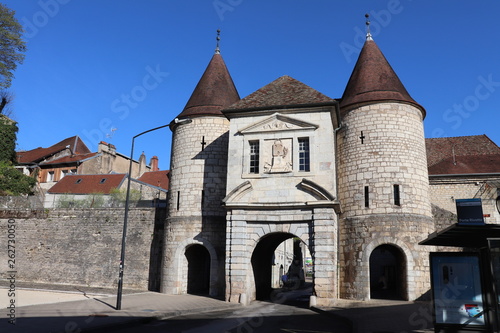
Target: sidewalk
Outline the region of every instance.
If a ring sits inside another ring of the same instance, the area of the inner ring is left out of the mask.
[[[15,311],[16,325],[9,324],[7,288],[0,286],[0,307],[3,309],[0,314],[0,332],[26,333],[89,332],[98,330],[102,331],[107,327],[127,326],[134,322],[147,322],[159,318],[165,318],[192,313],[197,313],[216,310],[242,308],[239,304],[229,303],[211,298],[191,295],[168,295],[152,292],[140,292],[128,290],[122,297],[122,311],[115,310],[116,302],[115,290],[83,288],[70,288],[71,292],[67,290],[44,290],[29,288],[17,290]],[[326,308],[312,308],[317,312],[331,316],[333,320],[350,321],[354,332],[365,333],[382,332],[386,333],[433,332],[430,302],[412,302],[379,300],[363,301],[337,300],[334,306]]]
[[[3,304],[0,319],[0,332],[25,333],[88,332],[94,330],[125,325],[140,321],[147,322],[159,318],[165,318],[183,314],[209,311],[230,308],[238,308],[242,306],[206,297],[187,295],[168,295],[151,292],[147,292],[123,295],[122,302],[122,311],[115,310],[116,302],[116,296],[105,296],[101,295],[93,296],[87,294],[83,300],[70,300],[71,296],[66,293],[41,291],[32,294],[46,294],[50,298],[58,297],[64,300],[58,302],[15,307],[16,325],[9,324],[8,310]],[[0,299],[4,302],[5,296]],[[4,293],[5,289],[0,291]]]

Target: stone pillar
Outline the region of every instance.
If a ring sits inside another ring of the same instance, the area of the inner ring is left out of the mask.
[[[253,276],[247,276],[251,270],[251,256],[252,252],[247,243],[246,222],[242,211],[229,211],[227,215],[227,224],[226,257],[226,301],[231,302],[247,304],[251,298],[248,294],[249,290],[248,282],[253,281]]]
[[[314,264],[313,269],[314,296],[316,296],[316,304],[320,306],[328,305],[331,300],[337,298],[337,234],[338,230],[337,221],[337,217],[333,208],[315,208],[313,211],[313,228],[309,246]]]

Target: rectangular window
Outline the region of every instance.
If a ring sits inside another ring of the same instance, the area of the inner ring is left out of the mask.
[[[250,158],[249,173],[259,174],[259,141],[249,141],[250,149]]]
[[[299,171],[310,171],[310,153],[309,142],[309,138],[299,138],[298,140],[299,162]]]
[[[369,186],[365,186],[364,189],[365,208],[369,208]]]
[[[55,177],[54,171],[49,171],[47,175],[47,182],[51,182],[54,181],[54,175]]]
[[[402,205],[401,204],[400,199],[400,185],[395,184],[393,187],[394,189],[394,204],[398,206]]]
[[[177,200],[176,207],[178,211],[180,208],[180,191],[177,191]]]

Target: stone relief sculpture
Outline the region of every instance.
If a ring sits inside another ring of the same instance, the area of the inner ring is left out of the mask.
[[[289,149],[282,141],[282,139],[276,139],[272,145],[271,149],[266,156],[268,161],[265,162],[264,168],[264,172],[269,173],[292,172],[292,166],[291,159],[289,153]],[[269,164],[269,157],[272,160]],[[291,140],[285,140],[290,142],[291,144]],[[271,157],[268,156],[271,155]]]

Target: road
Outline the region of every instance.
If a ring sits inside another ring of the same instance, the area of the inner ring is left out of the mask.
[[[308,295],[311,290],[306,289],[275,294],[274,302],[266,302],[256,301],[246,307],[235,310],[226,310],[179,316],[155,321],[126,328],[106,329],[107,332],[133,333],[137,332],[146,333],[266,333],[276,332],[291,333],[325,333],[329,332],[342,333],[350,332],[349,326],[344,322],[330,315],[316,312],[308,309]]]

